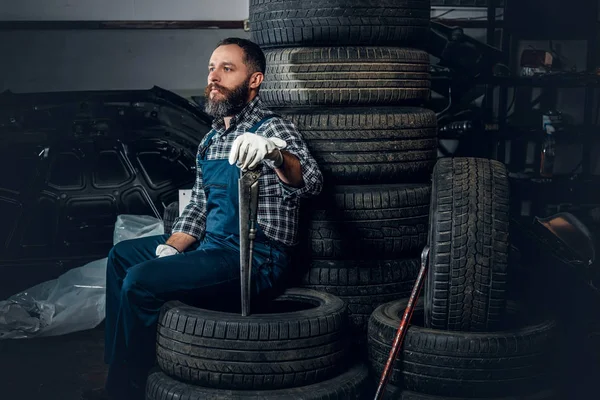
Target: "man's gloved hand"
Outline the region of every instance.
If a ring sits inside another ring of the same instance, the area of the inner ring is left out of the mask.
[[[162,244],[156,247],[156,256],[159,258],[175,255],[181,253],[174,247],[166,244]]]
[[[272,160],[276,168],[280,167],[283,162],[283,156],[280,150],[285,148],[287,144],[284,140],[276,137],[266,138],[253,133],[244,133],[236,138],[232,146],[229,156],[229,163],[232,165],[236,163],[243,171],[254,168],[264,159]]]

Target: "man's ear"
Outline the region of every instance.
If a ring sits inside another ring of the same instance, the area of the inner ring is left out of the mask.
[[[251,75],[249,83],[249,87],[252,89],[258,89],[262,83],[264,79],[264,74],[261,72],[256,72]]]

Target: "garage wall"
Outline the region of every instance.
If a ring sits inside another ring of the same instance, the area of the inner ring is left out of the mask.
[[[243,20],[248,18],[249,0],[104,0],[1,0],[0,5],[0,20],[13,21],[85,20]]]
[[[126,89],[147,88],[155,84],[179,92],[198,92],[204,87],[206,64],[214,46],[220,39],[230,36],[249,37],[248,33],[241,30],[204,29],[200,30],[146,30],[0,31],[0,51],[3,59],[0,65],[0,91],[8,89],[19,92],[69,90]],[[18,2],[2,0],[0,4],[0,20],[30,21],[59,20],[240,20],[248,18],[249,0],[177,0],[172,2],[161,0],[23,0]],[[446,18],[485,18],[485,9],[467,9],[440,7],[433,10],[432,17],[444,14]],[[580,94],[571,90],[561,94],[560,104],[579,121],[582,116]],[[585,42],[562,44],[565,55],[579,68],[585,67]],[[466,33],[485,42],[485,29],[466,29]],[[548,43],[522,42],[519,50],[530,45],[544,49]]]
[[[178,92],[193,94],[201,93],[206,81],[206,67],[211,53],[218,41],[229,36],[249,37],[249,33],[242,30],[201,29],[191,30],[26,30],[0,31],[0,53],[3,59],[0,65],[0,91],[8,89],[17,92],[112,89],[144,89],[157,85]],[[172,2],[161,0],[23,0],[19,2],[0,1],[0,20],[15,21],[122,20],[217,20],[240,21],[248,18],[249,0],[178,0]]]
[[[17,92],[112,89],[145,89],[156,85],[179,92],[202,92],[206,82],[207,66],[210,55],[218,41],[229,36],[248,37],[248,33],[241,30],[215,30],[92,30],[62,31],[20,31],[0,32],[0,54],[4,55],[0,67],[0,91],[8,89]]]

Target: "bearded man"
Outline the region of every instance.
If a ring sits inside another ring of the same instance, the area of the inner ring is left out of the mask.
[[[200,143],[197,154],[197,175],[190,202],[175,223],[172,234],[148,237],[120,242],[112,248],[108,256],[106,294],[105,361],[109,366],[105,390],[99,390],[84,398],[143,399],[146,378],[155,361],[156,328],[161,306],[168,300],[196,301],[204,299],[219,302],[240,296],[240,277],[238,180],[241,170],[261,168],[257,222],[258,228],[253,251],[252,296],[276,286],[290,264],[290,251],[297,241],[299,199],[319,194],[322,188],[322,174],[294,125],[266,109],[259,97],[259,90],[264,77],[266,60],[259,46],[245,39],[231,38],[221,41],[212,54],[208,68],[208,84],[206,88],[206,112],[214,117],[213,128]]]

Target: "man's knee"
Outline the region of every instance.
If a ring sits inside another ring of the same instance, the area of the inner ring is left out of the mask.
[[[135,293],[137,288],[140,284],[139,279],[138,281],[137,277],[133,275],[135,274],[129,273],[123,278],[122,291],[123,293],[127,293],[130,297],[131,293]]]
[[[154,242],[158,242],[161,240],[151,240],[155,237],[149,238],[140,238],[125,240],[122,241],[113,246],[109,252],[108,257],[109,265],[117,269],[121,269],[125,271],[134,266],[154,258],[153,252],[156,245]]]
[[[109,252],[108,257],[109,261],[116,263],[120,263],[124,260],[128,258],[127,255],[131,253],[132,247],[131,241],[130,240],[126,241],[122,241],[113,246]]]
[[[109,264],[114,264],[116,260],[117,261],[119,257],[120,251],[121,250],[116,247],[121,243],[116,244],[118,245],[113,246],[110,250],[108,254],[108,258]]]
[[[129,258],[132,253],[136,251],[136,248],[141,248],[142,242],[138,239],[131,239],[127,240],[119,242],[113,246],[109,253],[109,257],[113,257],[113,259],[117,259],[121,260],[124,259]]]
[[[127,256],[131,250],[131,245],[126,242],[119,242],[111,248],[108,255],[107,270],[108,276],[116,276],[121,279],[123,279],[127,272],[127,271],[131,266]]]
[[[139,274],[132,273],[131,269],[124,278],[123,281],[121,292],[124,296],[131,300],[134,299],[134,303],[139,304],[141,296],[142,298],[147,291],[143,289],[144,283],[140,278]]]
[[[135,298],[138,300],[145,297],[152,298],[157,295],[158,287],[160,284],[161,279],[151,272],[154,268],[149,264],[151,264],[157,261],[153,260],[136,265],[129,269],[123,281],[122,292],[129,298]]]

